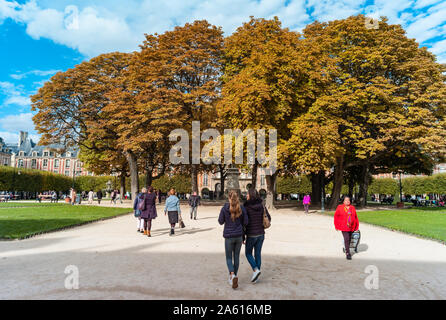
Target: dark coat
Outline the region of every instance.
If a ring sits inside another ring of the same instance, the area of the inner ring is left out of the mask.
[[[154,193],[148,193],[141,195],[140,198],[144,197],[145,201],[145,210],[141,210],[141,218],[148,219],[154,219],[157,217],[156,204],[156,194]]]
[[[224,224],[224,228],[223,235],[224,238],[234,238],[243,236],[243,227],[248,224],[248,217],[245,208],[241,205],[242,212],[241,216],[232,221],[229,208],[230,208],[229,203],[225,203],[221,210],[218,220],[220,225]]]
[[[102,199],[103,195],[101,190],[100,189],[97,193],[97,197],[98,199]]]
[[[245,201],[244,206],[247,212],[249,222],[246,227],[246,236],[254,236],[266,234],[265,233],[263,225],[263,220],[264,208],[262,199],[258,198],[258,199],[249,200]],[[268,217],[271,222],[271,217],[267,209],[265,208]]]
[[[196,207],[200,205],[200,203],[201,197],[197,195],[191,195],[189,199],[189,205],[192,207]]]

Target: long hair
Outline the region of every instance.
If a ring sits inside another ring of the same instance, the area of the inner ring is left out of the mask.
[[[251,187],[251,189],[250,187],[248,191],[249,199],[249,200],[254,201],[252,200],[256,200],[260,198],[260,196],[257,190],[256,189]]]
[[[242,212],[240,205],[239,198],[237,193],[233,191],[230,191],[228,195],[230,207],[230,213],[232,222],[233,221],[235,221],[235,219],[241,216]]]

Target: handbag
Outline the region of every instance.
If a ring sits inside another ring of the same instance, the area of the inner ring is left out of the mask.
[[[265,206],[264,205],[263,218],[263,225],[264,229],[270,228],[271,224],[270,220],[269,220],[267,215]]]
[[[145,195],[143,197],[138,199],[137,209],[141,211],[142,211],[146,210]]]
[[[185,228],[185,225],[181,216],[180,214],[179,219],[179,224],[180,228]]]

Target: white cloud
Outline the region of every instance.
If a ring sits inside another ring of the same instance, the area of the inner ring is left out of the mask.
[[[10,82],[0,82],[0,91],[5,97],[2,106],[17,105],[23,107],[29,106],[31,102],[29,97],[26,93],[22,85],[16,85]]]
[[[0,126],[3,130],[11,132],[28,131],[34,130],[34,124],[32,120],[33,114],[29,112],[30,113],[22,113],[10,115],[8,115],[2,118],[0,118]]]
[[[26,72],[11,74],[10,77],[16,80],[20,80],[26,78],[31,75],[32,76],[44,77],[46,76],[53,75],[62,70],[34,70]]]
[[[6,143],[10,144],[14,143],[17,144],[19,140],[19,133],[17,132],[0,131],[0,136]],[[32,142],[38,143],[40,139],[40,136],[35,134],[30,134],[29,137],[34,141]]]
[[[186,1],[182,0],[159,1],[151,0],[128,0],[124,2],[116,0],[101,1],[91,0],[60,0],[56,2],[47,0],[29,0],[24,3],[8,0],[0,0],[0,21],[8,17],[26,25],[26,32],[35,39],[45,38],[77,50],[88,57],[107,52],[116,51],[127,52],[137,50],[144,37],[144,33],[160,33],[196,19],[206,19],[211,23],[222,27],[226,35],[231,33],[251,16],[269,18],[278,15],[284,26],[298,31],[313,20],[325,21],[344,18],[360,13],[387,16],[390,23],[402,24],[410,37],[415,37],[419,43],[431,43],[445,38],[444,27],[446,20],[446,2],[441,0],[376,0],[372,2],[364,0],[215,0],[211,1],[197,0]],[[77,3],[77,11],[65,11],[67,6]],[[446,51],[440,51],[438,55],[445,55]]]

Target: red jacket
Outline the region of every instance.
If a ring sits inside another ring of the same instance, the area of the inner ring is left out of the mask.
[[[359,226],[359,222],[356,211],[354,206],[350,205],[348,211],[344,203],[338,206],[334,215],[334,224],[336,230],[345,231],[354,231],[358,230]]]

